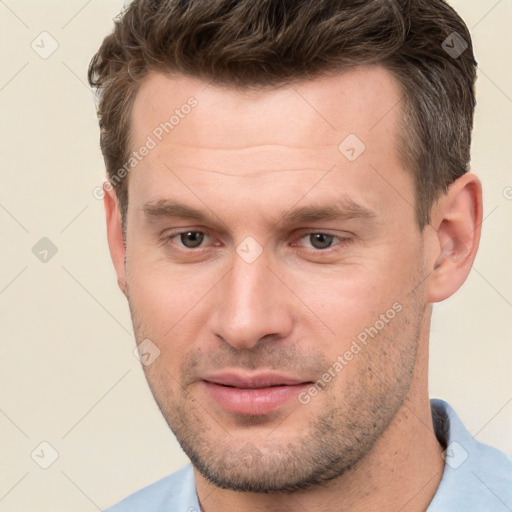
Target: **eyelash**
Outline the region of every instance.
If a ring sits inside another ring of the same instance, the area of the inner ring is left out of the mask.
[[[316,235],[320,234],[326,236],[331,237],[338,242],[324,249],[319,249],[312,247],[302,247],[310,252],[319,253],[326,253],[332,251],[335,247],[348,245],[355,240],[350,237],[343,237],[326,232],[320,231],[310,231],[302,234],[295,240],[299,241],[312,235]],[[207,231],[199,230],[186,230],[166,235],[164,238],[164,243],[178,239],[182,235],[189,233],[194,233],[196,234],[201,233],[207,237],[211,237]],[[189,252],[198,251],[204,249],[203,245],[196,248],[188,248],[181,244],[179,249]],[[296,246],[297,242],[293,242],[291,246]]]
[[[354,241],[354,239],[349,237],[344,237],[320,231],[313,231],[302,234],[297,240],[301,240],[312,236],[313,235],[322,235],[334,238],[333,245],[323,249],[320,249],[312,247],[302,247],[310,252],[319,253],[327,253],[332,251],[330,250],[336,250],[336,247],[342,247],[347,245]]]

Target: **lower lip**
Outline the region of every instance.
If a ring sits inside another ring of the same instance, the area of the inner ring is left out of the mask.
[[[298,394],[310,385],[305,383],[294,385],[287,385],[249,389],[224,386],[207,381],[203,381],[210,396],[224,409],[230,412],[248,415],[262,415],[270,413],[278,409],[288,401],[293,398],[297,398]]]

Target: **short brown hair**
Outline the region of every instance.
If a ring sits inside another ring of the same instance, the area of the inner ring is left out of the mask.
[[[402,130],[398,148],[405,165],[414,175],[416,194],[416,214],[420,229],[429,223],[432,206],[449,185],[464,173],[469,163],[475,96],[476,67],[469,30],[454,10],[442,0],[135,0],[116,21],[114,31],[107,36],[89,66],[89,83],[98,89],[100,99],[98,109],[101,132],[101,147],[110,181],[125,163],[130,152],[130,115],[135,96],[141,83],[149,72],[179,73],[217,84],[241,88],[280,86],[288,82],[314,78],[364,64],[380,64],[393,73],[403,89]],[[122,213],[128,205],[127,184],[125,178],[115,183]]]

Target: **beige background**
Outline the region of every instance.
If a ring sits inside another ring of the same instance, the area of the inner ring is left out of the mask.
[[[2,332],[0,370],[0,511],[19,512],[64,511],[85,512],[98,510],[183,465],[187,461],[154,404],[133,351],[134,344],[126,302],[118,290],[107,250],[101,200],[94,199],[92,190],[101,183],[104,174],[92,93],[86,84],[86,69],[90,58],[112,26],[112,18],[122,9],[122,0],[56,1],[0,0],[0,139],[1,169],[0,208],[0,319]],[[452,2],[472,30],[479,65],[478,104],[473,151],[473,168],[484,181],[485,217],[480,253],[466,284],[456,296],[435,307],[431,347],[431,394],[451,402],[476,438],[512,453],[512,397],[511,374],[512,348],[512,175],[510,167],[512,152],[512,69],[509,62],[512,49],[512,0],[458,0]],[[48,237],[59,251],[45,263],[39,260],[31,250],[42,237]],[[52,448],[38,446],[45,440],[58,452],[58,459],[47,469],[42,469],[38,464],[51,462]],[[44,60],[30,47],[33,40],[39,52],[49,51],[56,40],[58,49]]]

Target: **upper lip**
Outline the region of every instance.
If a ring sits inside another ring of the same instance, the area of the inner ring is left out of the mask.
[[[261,388],[283,385],[292,385],[303,384],[307,382],[306,380],[276,373],[266,372],[262,372],[251,374],[235,372],[222,372],[205,376],[202,380],[221,385],[235,387],[244,389]]]

